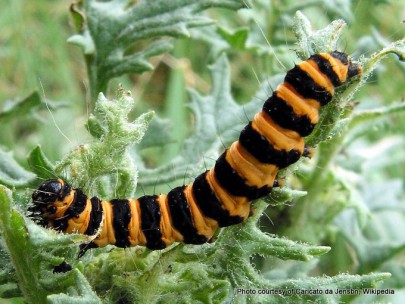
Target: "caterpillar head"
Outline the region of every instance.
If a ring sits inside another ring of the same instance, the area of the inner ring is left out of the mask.
[[[47,227],[49,219],[55,219],[59,217],[59,212],[60,208],[64,205],[63,201],[66,196],[70,195],[71,190],[71,186],[66,183],[60,179],[49,179],[42,183],[38,188],[32,195],[32,206],[29,208],[30,216],[39,223]]]
[[[357,64],[352,62],[350,56],[342,52],[336,51],[335,51],[331,53],[331,56],[339,60],[343,65],[342,67],[346,66],[347,69],[346,80],[361,74],[362,72],[362,68],[361,66]],[[342,73],[343,75],[346,73]]]

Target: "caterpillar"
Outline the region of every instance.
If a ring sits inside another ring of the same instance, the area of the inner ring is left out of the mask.
[[[250,213],[250,202],[269,194],[275,184],[278,171],[296,162],[305,152],[304,137],[311,133],[318,121],[320,107],[326,105],[333,97],[335,88],[343,84],[349,79],[362,73],[362,67],[352,62],[349,56],[341,52],[335,51],[330,53],[319,53],[300,63],[287,72],[283,82],[265,102],[261,110],[242,130],[238,138],[216,161],[213,167],[196,177],[192,183],[174,188],[166,194],[141,196],[137,199],[113,199],[109,201],[102,200],[95,196],[91,198],[85,195],[81,189],[76,189],[61,179],[50,179],[42,183],[32,195],[31,217],[37,218],[41,225],[66,233],[77,233],[96,236],[84,249],[106,246],[110,244],[120,247],[127,247],[141,245],[153,250],[163,249],[175,242],[183,242],[189,244],[203,244],[210,240],[218,228],[238,224],[246,220]]]

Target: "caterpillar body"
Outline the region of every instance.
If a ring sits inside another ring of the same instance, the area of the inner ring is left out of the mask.
[[[65,233],[77,233],[98,236],[85,248],[100,247],[112,244],[118,247],[127,247],[141,245],[153,250],[163,249],[175,242],[182,242],[190,244],[201,244],[209,241],[219,227],[224,227],[240,223],[248,218],[250,211],[250,202],[266,195],[272,190],[278,171],[297,161],[304,153],[304,137],[310,134],[319,120],[319,108],[329,102],[334,94],[334,89],[344,83],[349,79],[362,73],[362,68],[351,61],[348,55],[341,52],[335,52],[315,54],[288,71],[283,82],[264,103],[263,107],[240,133],[239,140],[235,141],[217,160],[213,167],[195,178],[194,182],[172,189],[168,194],[146,195],[136,199],[113,199],[109,201],[101,200],[97,197],[88,198],[80,189],[75,189],[61,179],[53,179],[43,182],[32,196],[31,216],[37,219],[43,225]]]

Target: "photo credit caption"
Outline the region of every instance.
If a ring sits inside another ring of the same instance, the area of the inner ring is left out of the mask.
[[[337,288],[333,289],[329,288],[321,289],[268,289],[251,289],[235,288],[235,295],[281,295],[285,296],[294,295],[347,295],[386,295],[395,294],[395,289],[378,289],[374,288],[354,289],[341,289]]]

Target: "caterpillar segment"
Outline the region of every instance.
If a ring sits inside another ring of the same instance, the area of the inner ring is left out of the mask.
[[[83,246],[82,255],[88,248],[105,246],[111,244],[120,247],[127,247],[141,245],[153,250],[163,249],[175,242],[182,242],[190,244],[201,244],[209,241],[218,228],[238,224],[247,219],[250,213],[250,202],[264,196],[271,192],[273,185],[278,185],[277,175],[278,171],[296,162],[301,156],[309,155],[309,148],[305,148],[304,137],[310,134],[319,120],[319,109],[330,101],[334,94],[334,89],[353,77],[361,74],[362,68],[351,61],[348,55],[337,51],[330,53],[322,53],[314,55],[287,72],[284,80],[266,101],[261,109],[241,132],[239,137],[217,160],[213,167],[195,178],[191,184],[174,188],[168,194],[148,195],[135,199],[116,199],[105,201],[95,197],[89,198],[79,189],[74,189],[61,179],[46,180],[32,195],[33,204],[30,209],[33,218],[43,225],[65,233],[79,233],[89,235],[96,235],[92,242]]]

